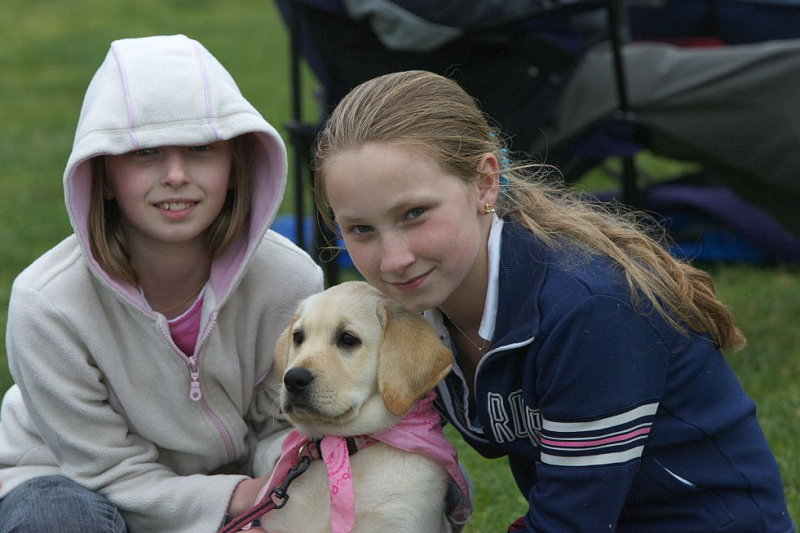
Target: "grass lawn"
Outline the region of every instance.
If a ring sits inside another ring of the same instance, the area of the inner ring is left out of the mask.
[[[5,326],[10,286],[15,276],[28,264],[71,232],[63,205],[61,176],[69,153],[83,95],[91,77],[104,58],[112,39],[155,34],[184,33],[203,42],[231,72],[247,98],[279,129],[289,119],[289,94],[286,31],[271,0],[224,2],[205,0],[138,0],[63,2],[48,0],[4,0],[0,4],[0,114],[4,130],[0,142],[0,352],[0,393],[11,384],[5,362]],[[724,300],[734,308],[750,341],[747,348],[729,357],[748,393],[758,401],[760,419],[782,468],[790,510],[795,518],[800,517],[800,460],[796,451],[800,436],[800,288],[800,274],[796,270],[734,266],[712,267]],[[525,503],[516,491],[504,459],[488,461],[477,456],[454,436],[478,490],[475,519],[467,532],[505,531],[505,527],[525,510]],[[292,197],[288,196],[283,210],[291,211]]]

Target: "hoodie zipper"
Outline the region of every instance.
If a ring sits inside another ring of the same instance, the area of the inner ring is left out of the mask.
[[[157,320],[159,328],[174,350],[180,357],[188,368],[190,376],[189,397],[191,400],[196,402],[202,400],[202,391],[200,385],[200,373],[199,360],[195,355],[187,356],[175,343],[170,332],[168,322],[162,315]],[[213,316],[207,327],[206,332],[213,326],[214,322]],[[197,342],[194,353],[198,352],[202,342]],[[204,334],[202,341],[206,340],[208,334]]]
[[[186,356],[177,346],[172,338],[166,319],[162,317],[158,321],[160,329],[174,349],[184,361],[189,371],[190,376],[189,393],[189,399],[195,402],[199,402],[203,410],[222,438],[229,462],[236,460],[236,449],[234,440],[220,417],[214,411],[208,403],[204,400],[200,383],[200,361],[196,355]],[[212,313],[202,336],[196,344],[194,353],[199,353],[202,346],[206,341],[216,323],[217,313]]]
[[[194,356],[190,356],[186,358],[186,363],[189,369],[191,378],[189,396],[191,400],[196,402],[202,400],[202,392],[200,387],[199,378],[200,374],[199,369],[199,360]]]
[[[202,400],[202,393],[199,380],[200,376],[199,363],[199,359],[194,355],[185,358],[190,372],[191,379],[190,386],[189,398],[194,401],[198,401]],[[196,343],[194,354],[199,353],[201,348],[206,341],[211,331],[216,324],[217,313],[215,312],[210,315],[208,323],[201,336]]]

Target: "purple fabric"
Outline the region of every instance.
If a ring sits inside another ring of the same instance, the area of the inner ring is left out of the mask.
[[[690,208],[706,213],[754,243],[770,257],[777,261],[795,263],[800,262],[800,242],[784,228],[766,211],[745,201],[728,188],[723,186],[668,185],[654,186],[644,192],[645,206],[660,213],[666,213],[671,209]]]

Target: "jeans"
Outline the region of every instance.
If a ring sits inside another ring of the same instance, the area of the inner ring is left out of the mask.
[[[89,490],[63,476],[42,476],[31,480],[14,489],[0,501],[0,533],[29,533],[47,531],[59,533],[124,533],[128,530],[118,509],[104,497]]]

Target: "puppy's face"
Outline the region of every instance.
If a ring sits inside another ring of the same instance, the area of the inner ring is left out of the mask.
[[[324,434],[351,435],[374,433],[389,427],[434,386],[452,367],[452,356],[421,315],[404,312],[400,306],[364,282],[347,282],[333,287],[302,302],[289,326],[280,337],[276,347],[275,366],[282,376],[280,396],[281,408],[300,431],[311,437],[318,437]]]

